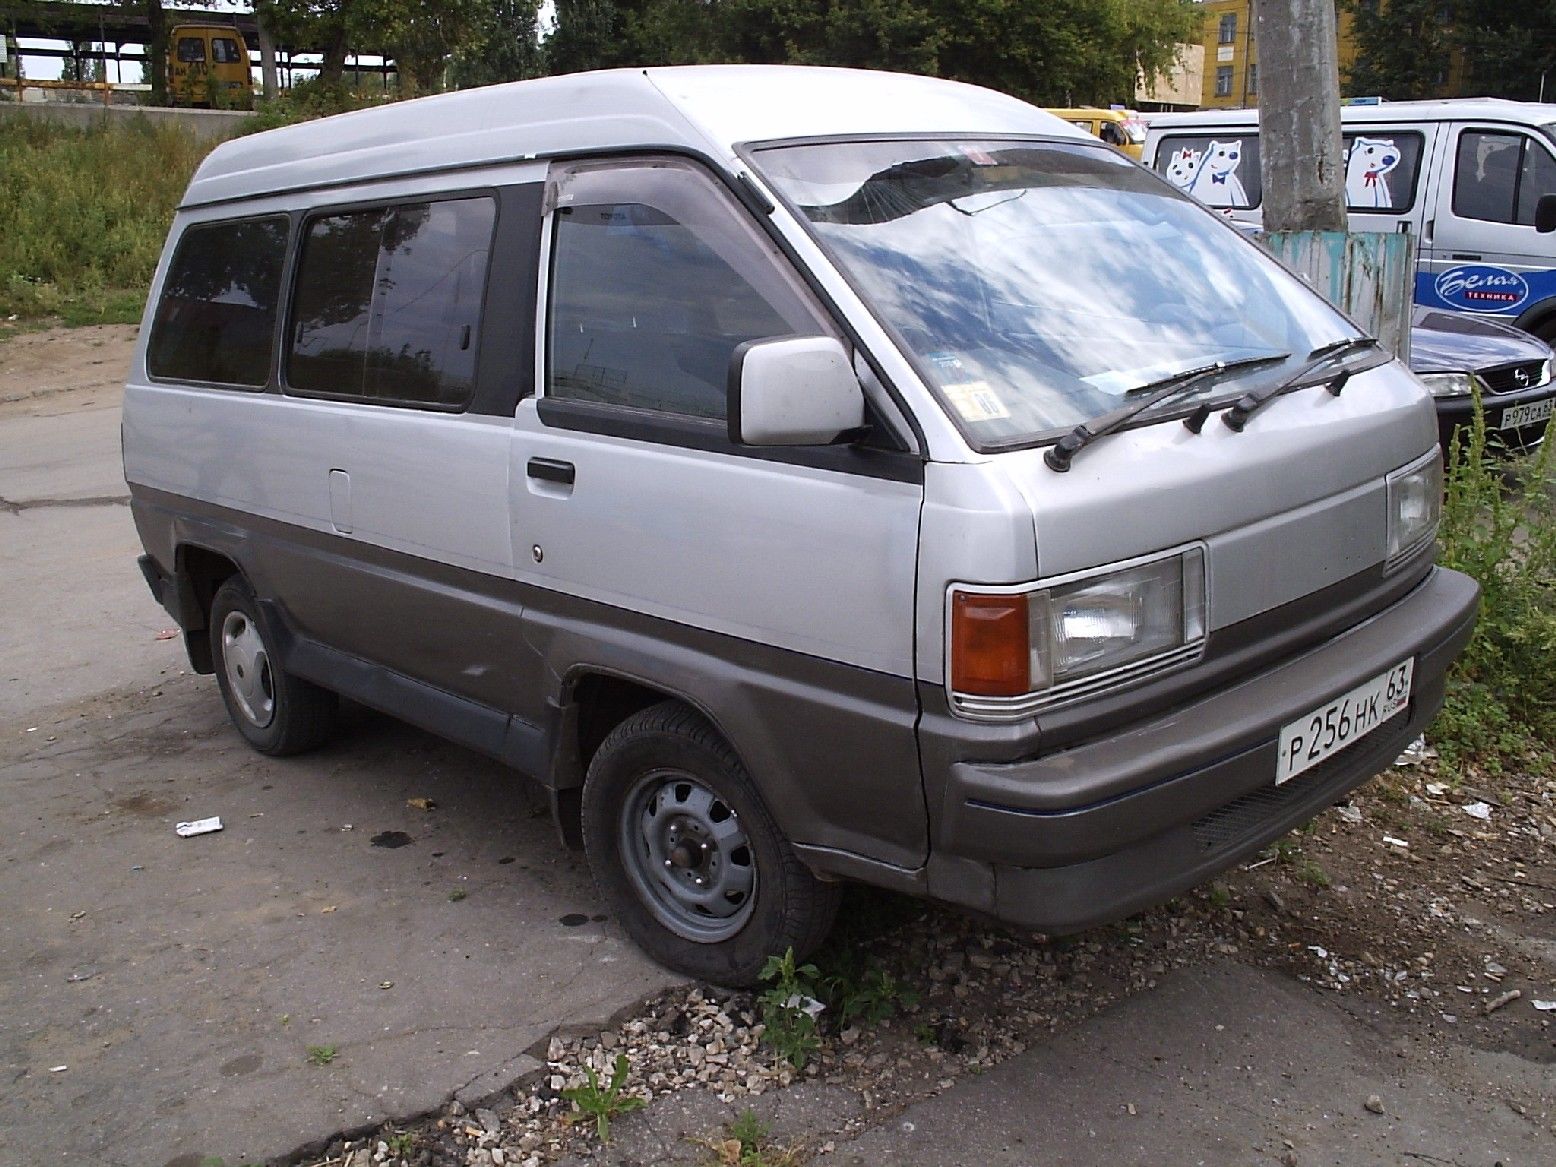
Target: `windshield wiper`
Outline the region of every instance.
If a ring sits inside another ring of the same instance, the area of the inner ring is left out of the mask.
[[[1078,452],[1099,438],[1117,430],[1141,413],[1170,398],[1181,394],[1201,381],[1228,371],[1280,362],[1289,358],[1290,353],[1276,353],[1227,361],[1217,361],[1210,364],[1181,371],[1130,389],[1124,396],[1138,399],[1100,416],[1078,425],[1044,453],[1044,462],[1055,472],[1066,472]]]
[[[1234,431],[1241,432],[1252,414],[1270,401],[1294,388],[1316,371],[1344,356],[1361,349],[1378,347],[1380,342],[1370,337],[1353,337],[1316,348],[1310,354],[1306,364],[1289,377],[1270,387],[1247,393],[1222,415],[1223,422]],[[1347,370],[1331,381],[1329,388],[1331,394],[1338,396],[1350,375]]]

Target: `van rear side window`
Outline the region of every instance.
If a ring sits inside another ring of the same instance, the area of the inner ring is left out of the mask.
[[[473,392],[478,338],[495,215],[494,199],[482,197],[354,211],[315,218],[306,227],[291,323],[287,386],[300,393],[456,409],[467,404]]]
[[[1220,209],[1250,209],[1259,207],[1262,198],[1259,140],[1256,134],[1235,135],[1226,134],[1164,138],[1159,148],[1156,169],[1181,190],[1208,206]]]
[[[269,380],[274,327],[289,225],[285,216],[192,226],[185,231],[172,261],[157,308],[147,352],[148,373],[155,378],[262,388]]]

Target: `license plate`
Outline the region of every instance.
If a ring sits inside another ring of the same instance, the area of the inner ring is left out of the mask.
[[[1544,400],[1508,407],[1503,410],[1500,429],[1513,429],[1543,421],[1552,417],[1553,409],[1556,405],[1556,398],[1548,398]]]
[[[1361,684],[1348,693],[1287,724],[1280,733],[1275,784],[1280,785],[1318,764],[1374,730],[1408,705],[1413,671],[1413,657]]]

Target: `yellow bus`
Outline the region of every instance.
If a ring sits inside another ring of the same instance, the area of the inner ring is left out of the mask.
[[[1136,112],[1129,110],[1111,109],[1096,107],[1050,108],[1047,111],[1106,141],[1137,161],[1141,159],[1146,132],[1145,123]]]
[[[248,50],[240,33],[228,26],[185,24],[174,26],[169,35],[168,92],[170,105],[208,108],[253,108],[253,88]]]

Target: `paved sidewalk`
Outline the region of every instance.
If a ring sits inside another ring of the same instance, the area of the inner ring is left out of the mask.
[[[1022,1167],[1053,1164],[1168,1165],[1387,1164],[1538,1167],[1556,1163],[1556,1067],[1458,1049],[1432,1066],[1414,1046],[1385,1039],[1317,992],[1280,975],[1232,963],[1181,972],[1089,1023],[909,1110],[821,1160],[854,1167],[889,1163],[897,1167]],[[1365,1107],[1375,1094],[1383,1106],[1379,1115]]]

